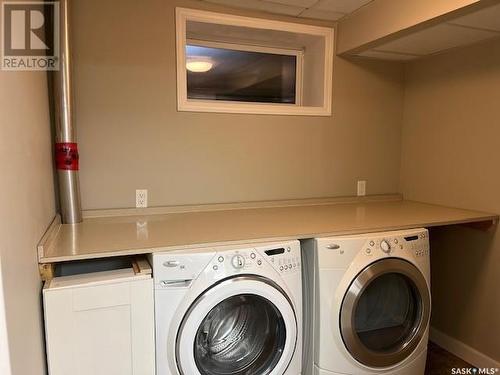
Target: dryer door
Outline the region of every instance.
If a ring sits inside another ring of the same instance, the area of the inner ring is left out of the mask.
[[[388,258],[374,262],[361,271],[352,282],[343,299],[340,315],[341,334],[346,347],[354,359],[369,367],[386,367],[394,365],[406,359],[414,350],[426,332],[430,315],[430,295],[428,286],[422,273],[410,262],[396,258]]]
[[[194,302],[185,315],[177,334],[176,347],[177,364],[180,373],[184,375],[200,374],[205,375],[282,375],[288,366],[294,353],[297,339],[297,324],[293,306],[281,288],[273,282],[262,277],[245,275],[224,280],[209,289]]]

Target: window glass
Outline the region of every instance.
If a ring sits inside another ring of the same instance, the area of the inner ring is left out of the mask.
[[[236,50],[232,49],[207,47],[192,45],[186,45],[187,93],[188,99],[220,100],[228,101],[276,103],[296,104],[296,71],[297,57],[293,55],[278,54]]]
[[[283,352],[286,336],[285,326],[282,315],[270,301],[256,295],[243,294],[230,297],[217,305],[209,312],[201,324],[196,335],[194,345],[194,355],[196,364],[201,374],[206,375],[265,375],[270,373],[279,361]]]
[[[412,338],[415,329],[421,317],[421,300],[418,292],[412,281],[404,275],[397,273],[387,273],[377,278],[370,283],[360,298],[355,312],[354,327],[357,334],[362,343],[370,350],[381,352],[394,350]]]

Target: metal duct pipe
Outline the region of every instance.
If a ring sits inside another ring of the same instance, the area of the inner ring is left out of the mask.
[[[79,183],[79,160],[78,152],[72,107],[73,102],[72,97],[70,45],[68,0],[60,0],[59,17],[60,26],[59,30],[60,52],[59,70],[54,72],[53,77],[53,90],[55,129],[56,144],[55,145],[55,154],[56,166],[59,184],[59,193],[62,222],[70,224],[77,223],[82,221],[80,190]]]

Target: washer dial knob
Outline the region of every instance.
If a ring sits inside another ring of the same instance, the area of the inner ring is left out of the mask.
[[[234,268],[236,269],[240,269],[244,267],[245,263],[245,258],[241,255],[237,254],[232,257],[231,262]]]
[[[391,248],[391,247],[388,241],[386,240],[382,240],[380,244],[380,247],[383,252],[388,253],[390,252]]]

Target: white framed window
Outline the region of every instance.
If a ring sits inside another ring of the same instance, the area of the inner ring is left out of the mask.
[[[333,62],[333,29],[329,28],[255,18],[237,16],[184,8],[176,8],[177,61],[177,94],[179,111],[215,112],[297,115],[331,115],[332,66]]]
[[[302,105],[302,81],[303,51],[299,50],[267,47],[221,42],[187,39],[185,51],[186,55],[187,99],[261,103],[274,103]],[[221,59],[223,66],[216,67]]]

